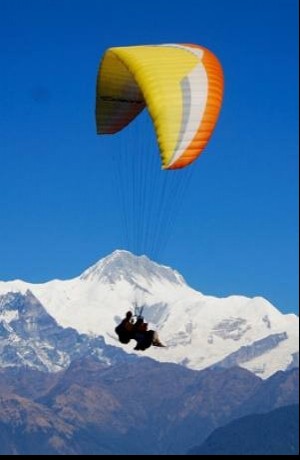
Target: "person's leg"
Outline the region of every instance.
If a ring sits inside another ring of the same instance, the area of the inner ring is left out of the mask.
[[[141,350],[144,351],[145,349],[150,347],[152,343],[152,336],[153,331],[145,331],[143,332],[139,332],[139,333],[135,335],[135,339],[137,342],[137,344],[135,348],[133,349],[137,350]]]
[[[133,349],[137,350],[141,350],[143,351],[151,346],[151,345],[159,347],[166,347],[161,342],[156,331],[150,330],[145,332],[142,339],[137,340],[137,344],[135,348]]]

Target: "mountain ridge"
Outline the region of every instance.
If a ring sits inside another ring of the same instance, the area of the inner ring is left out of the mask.
[[[0,367],[27,367],[41,371],[50,372],[57,372],[68,367],[76,359],[88,356],[94,356],[106,366],[127,360],[137,359],[134,355],[126,354],[122,349],[105,344],[103,337],[99,336],[90,336],[78,333],[74,328],[64,328],[57,324],[56,320],[48,314],[44,307],[28,289],[25,294],[11,292],[0,296]]]
[[[119,344],[114,333],[115,327],[127,310],[133,310],[135,305],[145,305],[143,313],[151,328],[158,329],[162,341],[167,344],[167,348],[158,350],[152,348],[147,351],[147,356],[160,361],[173,362],[195,369],[202,369],[214,365],[227,366],[240,365],[266,378],[279,370],[298,365],[298,328],[299,318],[293,314],[284,315],[265,299],[259,296],[251,298],[235,295],[219,298],[202,294],[189,287],[178,272],[153,262],[145,256],[136,256],[126,251],[118,250],[94,264],[80,275],[70,280],[53,280],[45,283],[35,284],[20,281],[0,282],[0,294],[15,291],[25,292],[28,288],[41,302],[52,317],[63,327],[72,327],[80,333],[99,335],[103,336],[107,344],[121,347],[125,352],[142,354],[134,351],[132,346]]]
[[[217,428],[248,413],[250,399],[258,402],[265,392],[273,396],[260,412],[265,412],[294,403],[298,398],[298,370],[287,371],[263,380],[243,368],[192,370],[175,364],[161,363],[148,359],[142,359],[105,366],[92,356],[74,360],[67,369],[53,374],[21,368],[0,369],[0,406],[6,409],[0,411],[0,441],[2,431],[9,434],[10,446],[5,445],[6,435],[0,445],[0,453],[24,452],[50,452],[61,453],[160,454],[184,454],[190,448],[202,442]],[[285,392],[288,384],[290,392]],[[252,411],[257,410],[254,403]]]
[[[266,413],[260,414],[254,414],[244,417],[236,419],[214,431],[205,441],[202,445],[191,449],[187,454],[196,455],[299,455],[299,405],[295,404],[278,408]]]

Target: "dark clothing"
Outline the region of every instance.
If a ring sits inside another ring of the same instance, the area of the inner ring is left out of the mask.
[[[126,344],[130,342],[130,341],[133,337],[133,333],[134,325],[131,321],[130,319],[126,318],[122,320],[122,321],[115,329],[116,334],[118,335],[119,339],[120,342]]]
[[[137,344],[135,348],[135,350],[144,350],[150,347],[153,343],[154,336],[156,331],[150,330],[149,331],[137,332],[134,334],[134,338],[137,342]]]
[[[127,312],[126,316],[121,322],[115,329],[115,331],[119,338],[119,341],[124,344],[128,344],[132,338],[133,339],[136,340],[137,344],[134,350],[144,350],[148,348],[152,345],[157,346],[164,346],[160,341],[158,337],[157,332],[152,330],[148,330],[148,324],[144,322],[143,317],[138,317],[137,321],[133,324],[132,316],[132,312]]]
[[[152,345],[156,345],[160,342],[158,338],[157,332],[153,330],[148,330],[148,323],[143,322],[143,318],[139,318],[136,322],[134,326],[133,334],[133,338],[137,341],[137,346],[136,344],[135,350],[142,350],[142,351],[148,348]]]

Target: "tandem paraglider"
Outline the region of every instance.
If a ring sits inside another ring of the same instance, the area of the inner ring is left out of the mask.
[[[97,135],[113,135],[124,130],[121,137],[114,136],[114,140],[105,151],[104,161],[114,158],[111,169],[113,189],[119,192],[121,213],[119,214],[122,221],[119,227],[123,232],[124,246],[136,254],[145,254],[156,260],[163,251],[170,236],[181,205],[185,203],[185,194],[195,163],[206,147],[214,131],[222,105],[224,80],[222,67],[217,57],[207,48],[193,44],[168,44],[115,47],[107,49],[102,57],[98,72],[96,90],[96,119]],[[138,319],[133,325],[132,316],[129,311],[121,324],[115,328],[121,343],[128,343],[133,337],[137,342],[136,349],[144,350],[152,345],[161,346],[155,332],[147,330],[147,324]],[[132,128],[133,122],[144,111],[149,113],[150,131],[147,124],[142,124],[140,130]],[[158,148],[160,155],[154,155],[152,150]],[[154,132],[154,144],[149,143]]]
[[[161,342],[156,331],[152,330],[148,330],[148,323],[144,322],[144,318],[139,314],[135,322],[133,312],[129,311],[125,314],[125,318],[121,322],[115,329],[115,331],[118,336],[120,342],[124,344],[128,344],[132,338],[134,340],[137,342],[134,350],[144,351],[152,345],[158,347],[166,347]]]

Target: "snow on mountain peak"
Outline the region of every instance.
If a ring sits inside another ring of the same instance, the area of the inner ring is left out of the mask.
[[[116,250],[113,253],[102,259],[82,273],[79,279],[84,280],[102,282],[106,284],[114,284],[118,281],[124,280],[132,284],[140,284],[142,280],[146,280],[151,283],[157,281],[161,282],[165,281],[172,284],[181,285],[185,284],[183,277],[177,272],[166,266],[160,265],[152,261],[146,255],[137,256],[126,250]]]
[[[83,272],[81,276],[65,281],[55,280],[39,284],[31,284],[20,281],[0,282],[0,294],[4,293],[30,290],[45,307],[47,311],[57,322],[60,326],[74,328],[81,333],[102,335],[107,344],[119,346],[130,353],[134,353],[132,345],[120,345],[114,332],[115,327],[127,310],[133,310],[135,306],[144,306],[143,314],[150,327],[159,331],[160,339],[168,346],[163,349],[150,348],[146,355],[161,361],[174,362],[196,369],[203,369],[212,365],[225,366],[240,365],[266,378],[277,371],[286,369],[297,364],[299,345],[299,318],[294,315],[284,315],[265,299],[261,297],[250,298],[238,295],[221,298],[204,295],[188,286],[180,274],[168,267],[157,264],[144,255],[138,256],[124,250],[117,250]],[[8,329],[12,321],[22,316],[19,311],[10,309],[6,298],[6,310],[2,312],[0,298],[0,322]],[[33,316],[35,310],[32,305],[30,309]]]
[[[101,336],[96,337],[78,333],[75,329],[60,327],[53,317],[49,315],[43,306],[29,289],[25,294],[17,292],[10,292],[0,296],[0,367],[19,367],[24,366],[42,371],[56,372],[68,367],[71,362],[80,358],[91,357],[106,365],[122,361],[132,360],[132,358],[121,350],[106,345]]]

